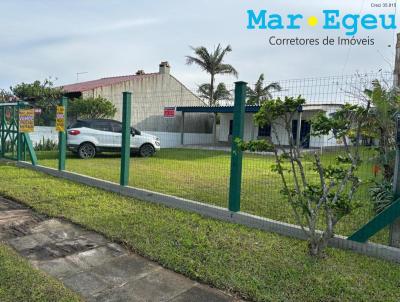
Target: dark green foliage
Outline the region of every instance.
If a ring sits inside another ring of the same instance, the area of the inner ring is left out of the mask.
[[[391,181],[382,180],[381,182],[377,181],[370,187],[369,191],[374,207],[374,212],[379,213],[386,209],[394,200],[394,197],[392,185]]]
[[[377,155],[375,159],[382,169],[384,179],[388,181],[393,177],[394,169],[395,134],[396,127],[395,122],[395,117],[400,111],[400,93],[398,87],[384,88],[378,80],[372,81],[372,89],[367,89],[363,92],[367,98],[369,104],[371,104],[371,109],[368,116],[368,123],[365,132],[369,137],[379,140],[376,148],[377,152]]]
[[[357,129],[355,127],[356,121],[365,120],[367,116],[368,108],[363,107],[356,105],[349,104],[345,104],[341,109],[332,114],[328,117],[322,112],[318,114],[313,118],[311,122],[313,131],[313,135],[319,136],[320,135],[327,135],[332,133],[334,137],[338,139],[342,139],[346,137],[353,139],[355,138]],[[366,123],[361,126],[365,127]]]
[[[219,105],[220,100],[221,101],[226,101],[231,100],[232,96],[230,91],[227,89],[225,84],[220,82],[213,93],[213,100],[212,100],[214,105]],[[210,91],[211,87],[210,84],[206,83],[199,86],[198,91],[199,97],[203,99],[209,100],[211,92]]]
[[[51,79],[46,79],[42,82],[37,80],[32,83],[21,83],[11,88],[12,93],[21,100],[27,101],[34,106],[43,109],[38,119],[35,123],[37,125],[53,125],[55,121],[55,107],[58,103],[63,93],[62,87],[55,87]]]
[[[247,105],[260,105],[265,101],[273,98],[271,92],[272,90],[279,91],[281,90],[281,86],[276,82],[271,83],[265,86],[264,85],[264,74],[261,74],[259,78],[254,86],[254,89],[250,87],[247,87],[247,102],[246,100]]]
[[[276,119],[281,118],[288,114],[293,114],[297,112],[299,108],[305,104],[305,99],[300,96],[296,98],[290,97],[285,97],[283,100],[280,98],[269,100],[264,101],[261,106],[260,110],[255,114],[254,119],[257,124],[261,126],[269,125],[276,121]]]
[[[258,140],[246,142],[242,141],[241,140],[237,138],[235,141],[241,150],[248,150],[252,152],[270,152],[274,151],[274,147],[272,143],[266,140]]]
[[[43,136],[43,139],[38,143],[36,143],[34,147],[35,151],[50,151],[57,150],[58,148],[58,143],[55,142],[49,139],[45,139]]]
[[[101,97],[97,97],[95,98],[92,97],[83,99],[83,98],[74,99],[68,103],[68,111],[70,115],[76,118],[87,119],[109,118],[113,118],[117,111],[115,105],[110,101],[105,98]]]
[[[194,56],[186,56],[186,62],[188,65],[195,64],[199,66],[203,70],[210,74],[210,82],[209,87],[204,91],[209,93],[208,98],[210,106],[216,106],[216,100],[214,96],[215,76],[218,74],[224,74],[238,76],[238,72],[236,70],[232,65],[224,63],[224,59],[227,54],[232,51],[230,44],[224,48],[219,44],[218,44],[217,48],[212,52],[208,50],[204,46],[196,47],[191,47],[194,53]]]
[[[354,200],[354,196],[362,181],[355,174],[361,164],[359,152],[361,133],[365,123],[369,108],[355,105],[347,104],[330,116],[320,113],[311,122],[314,135],[328,135],[333,133],[335,138],[343,140],[344,144],[344,154],[336,158],[336,163],[327,165],[322,162],[319,154],[314,152],[313,157],[314,173],[309,174],[305,167],[306,161],[300,147],[293,138],[292,125],[305,103],[305,99],[300,96],[296,98],[289,97],[263,101],[260,111],[255,116],[255,122],[260,126],[271,125],[272,135],[275,140],[270,142],[275,155],[276,165],[272,166],[272,170],[278,173],[283,185],[282,192],[291,206],[297,223],[305,233],[310,243],[310,254],[318,257],[323,256],[328,242],[334,235],[336,225],[344,216],[348,215],[356,208],[361,205]],[[257,142],[246,142],[236,141],[243,150],[256,151],[258,146]],[[281,138],[276,128],[277,123],[284,128],[286,138]],[[321,220],[326,221],[321,233],[317,232],[317,223]],[[288,141],[288,146],[283,146],[280,140]],[[348,141],[349,137],[352,143],[351,148]]]

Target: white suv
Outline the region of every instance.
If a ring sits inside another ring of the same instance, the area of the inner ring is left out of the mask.
[[[92,158],[99,152],[118,152],[121,150],[122,132],[122,123],[117,121],[105,119],[93,119],[91,120],[79,120],[68,128],[67,143],[68,149],[77,154],[83,159]],[[131,128],[131,152],[138,152],[143,157],[152,156],[156,151],[160,149],[160,139],[155,136]]]

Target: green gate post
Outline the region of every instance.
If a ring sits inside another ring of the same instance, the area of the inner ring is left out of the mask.
[[[130,153],[130,148],[131,126],[131,92],[123,92],[123,100],[122,123],[122,136],[121,157],[120,180],[120,186],[127,186],[129,182],[129,175]]]
[[[19,120],[19,112],[22,106],[22,105],[19,101],[16,108],[16,114],[14,114],[14,118],[16,119],[17,131],[17,161],[21,161],[22,159],[23,148],[22,143],[22,134],[20,133]]]
[[[5,108],[4,106],[0,108],[1,110],[0,119],[1,117],[0,123],[1,123],[0,127],[1,133],[1,157],[4,157],[5,155],[5,137],[6,127],[5,112]]]
[[[61,171],[65,170],[66,151],[66,147],[67,133],[66,135],[67,127],[67,99],[66,97],[62,97],[60,101],[60,106],[64,106],[64,131],[60,132],[59,133],[59,143],[58,166],[58,170]]]
[[[244,125],[245,109],[246,87],[247,83],[239,81],[235,83],[234,114],[233,119],[232,146],[231,144],[231,163],[230,176],[229,199],[229,203],[228,207],[230,211],[236,212],[240,211],[241,186],[242,172],[242,151],[237,145],[235,141],[238,138],[243,140]]]

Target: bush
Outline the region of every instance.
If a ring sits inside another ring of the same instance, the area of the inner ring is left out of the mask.
[[[57,150],[58,148],[58,144],[55,142],[49,139],[45,139],[43,136],[42,142],[41,140],[38,144],[37,142],[34,147],[35,151],[50,151]]]
[[[369,190],[375,213],[379,213],[386,209],[394,200],[394,196],[393,191],[392,184],[390,181],[384,180],[381,182],[375,182],[373,186],[371,186]]]

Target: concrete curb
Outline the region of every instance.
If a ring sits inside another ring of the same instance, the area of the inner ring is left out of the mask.
[[[20,167],[27,168],[54,176],[108,191],[150,202],[164,205],[170,207],[197,213],[209,217],[258,229],[269,232],[273,232],[282,235],[292,237],[298,239],[305,240],[306,236],[299,226],[269,219],[241,212],[231,212],[227,209],[190,200],[173,196],[132,187],[123,187],[118,184],[103,180],[75,173],[63,171],[59,171],[55,169],[41,166],[33,166],[29,163],[25,162],[17,162],[16,165]],[[400,263],[400,249],[374,243],[361,243],[348,240],[343,236],[337,235],[329,241],[329,246],[346,250],[350,250],[360,254]]]

